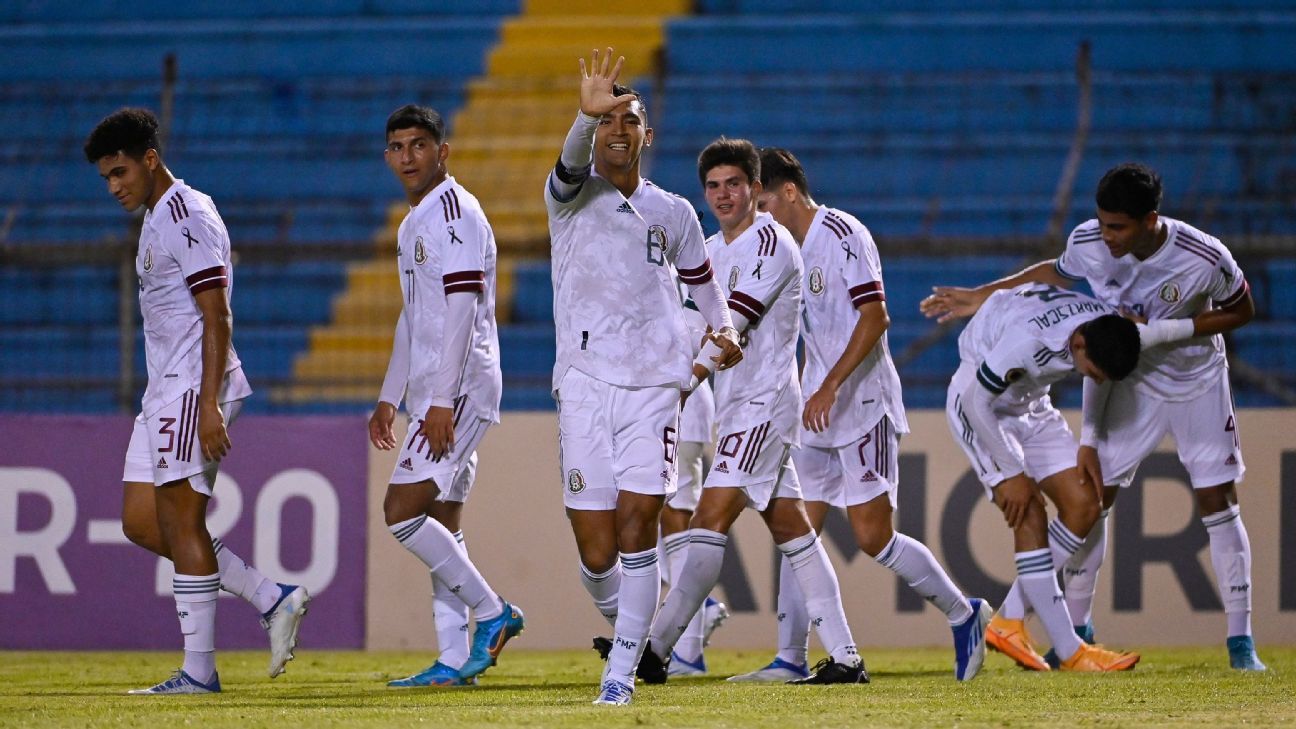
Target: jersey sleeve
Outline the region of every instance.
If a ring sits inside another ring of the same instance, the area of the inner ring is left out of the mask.
[[[1228,249],[1220,243],[1214,247],[1220,254],[1218,262],[1211,274],[1208,284],[1208,295],[1219,307],[1229,307],[1243,300],[1249,291],[1249,285],[1243,273]]]
[[[229,245],[228,238],[214,226],[208,225],[197,215],[176,224],[163,232],[166,244],[179,264],[192,296],[213,288],[226,288],[229,284],[229,272],[226,266],[226,255]]]
[[[729,296],[728,306],[731,311],[744,317],[749,326],[756,326],[774,300],[794,277],[801,277],[800,260],[792,249],[794,243],[779,236],[774,226],[767,226],[756,232],[760,239],[756,259],[739,278]]]
[[[852,305],[855,309],[869,303],[882,302],[886,300],[881,271],[880,259],[875,243],[867,229],[862,228],[840,241],[843,270]]]
[[[1090,220],[1074,229],[1068,239],[1065,249],[1055,260],[1054,267],[1057,273],[1064,278],[1074,281],[1085,281],[1090,264],[1087,258],[1087,247],[1102,241],[1097,220]]]
[[[1031,339],[1025,338],[1014,341],[1001,341],[987,354],[978,367],[977,379],[981,386],[996,397],[1006,391],[1013,381],[1024,375],[1034,375],[1036,371],[1034,353],[1040,349],[1040,343]]]
[[[446,222],[443,230],[434,232],[442,247],[442,285],[445,294],[462,293],[480,293],[485,291],[486,256],[490,241],[490,230],[486,221],[476,214],[471,214]],[[431,226],[435,228],[440,225],[439,221]]]

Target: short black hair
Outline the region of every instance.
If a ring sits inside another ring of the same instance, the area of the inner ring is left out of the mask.
[[[721,137],[705,147],[699,155],[698,160],[699,179],[705,186],[707,173],[713,168],[723,165],[734,165],[746,173],[750,182],[755,183],[761,180],[761,162],[759,153],[753,143],[745,139],[735,139]]]
[[[150,148],[160,153],[158,134],[159,121],[148,108],[121,108],[107,116],[97,124],[88,137],[83,148],[87,161],[94,163],[103,158],[122,152],[135,159],[142,159]]]
[[[1103,176],[1098,185],[1095,200],[1098,208],[1106,212],[1126,214],[1132,218],[1140,219],[1159,209],[1162,197],[1162,182],[1160,176],[1148,166],[1137,163],[1124,163],[1111,169]]]
[[[799,160],[789,151],[783,148],[773,147],[765,147],[760,150],[760,171],[761,183],[766,190],[772,190],[776,187],[788,182],[793,183],[802,196],[809,197],[809,187],[805,172]]]
[[[430,107],[413,104],[406,104],[392,112],[387,119],[385,135],[390,136],[393,131],[412,128],[422,128],[431,134],[437,144],[441,144],[445,139],[445,123],[441,114],[436,110]]]
[[[646,102],[642,94],[634,88],[617,83],[613,84],[612,92],[614,96],[633,95],[639,101],[644,116],[646,117],[647,113]]]
[[[1081,325],[1081,333],[1085,340],[1086,353],[1090,360],[1112,380],[1120,381],[1126,378],[1137,367],[1141,345],[1141,340],[1136,324],[1127,318],[1114,314],[1106,314]]]

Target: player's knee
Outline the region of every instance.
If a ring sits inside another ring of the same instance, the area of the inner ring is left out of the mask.
[[[1199,513],[1205,516],[1226,510],[1237,503],[1236,492],[1233,482],[1207,488],[1194,489],[1194,495],[1197,502]]]
[[[1101,512],[1101,504],[1094,495],[1087,498],[1075,498],[1064,500],[1058,504],[1058,517],[1068,529],[1078,536],[1082,538],[1088,534],[1099,519]]]
[[[124,518],[122,524],[123,533],[129,541],[156,554],[162,554],[163,552],[161,536],[156,525],[146,525],[135,519]]]
[[[871,557],[875,557],[883,551],[894,536],[894,530],[889,519],[872,519],[865,522],[852,524],[857,543],[860,549]]]

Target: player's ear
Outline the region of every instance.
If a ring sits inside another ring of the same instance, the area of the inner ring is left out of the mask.
[[[644,144],[645,148],[650,146],[654,138],[654,129],[650,127],[645,130]]]
[[[145,151],[142,161],[150,173],[155,172],[161,163],[160,157],[156,149],[151,148]]]
[[[1143,220],[1143,224],[1147,230],[1152,231],[1156,229],[1159,219],[1159,215],[1158,211],[1153,210],[1146,215]]]
[[[450,144],[447,142],[442,142],[438,151],[438,158],[441,164],[445,164],[450,156]]]

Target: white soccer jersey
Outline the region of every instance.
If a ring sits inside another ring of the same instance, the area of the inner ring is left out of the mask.
[[[715,374],[716,419],[721,432],[734,432],[769,421],[787,445],[796,445],[800,424],[801,392],[797,374],[796,350],[799,331],[803,268],[800,251],[789,231],[778,223],[767,213],[758,213],[752,225],[728,245],[719,232],[707,241],[714,268],[726,277],[729,308],[747,318],[749,325],[742,334],[744,357],[740,364]]]
[[[137,251],[136,270],[139,282],[139,300],[143,323],[148,381],[141,407],[146,418],[191,389],[201,388],[203,318],[193,297],[212,288],[225,288],[227,297],[231,296],[233,279],[230,238],[211,198],[177,179],[153,209],[145,213]],[[251,391],[241,374],[227,385],[227,394],[232,400],[247,396]],[[225,372],[241,371],[240,361],[231,342]]]
[[[1216,306],[1228,306],[1242,299],[1250,288],[1228,249],[1219,240],[1179,220],[1161,216],[1167,228],[1166,242],[1144,262],[1130,254],[1114,259],[1102,242],[1098,220],[1090,220],[1074,229],[1055,267],[1059,274],[1073,280],[1087,280],[1096,297],[1115,308],[1125,307],[1149,319],[1188,318]],[[1129,377],[1138,392],[1161,400],[1178,401],[1192,399],[1210,387],[1217,379],[1210,373],[1227,366],[1222,335],[1188,339],[1151,348],[1141,354],[1139,368]]]
[[[805,272],[803,290],[805,316],[802,335],[805,345],[805,365],[802,375],[802,389],[807,397],[817,391],[846,348],[859,317],[858,306],[885,299],[879,255],[870,233],[857,219],[842,211],[821,206],[811,223],[801,250]],[[910,432],[903,405],[900,380],[890,354],[885,332],[860,365],[843,381],[829,416],[830,426],[824,432],[803,431],[802,444],[820,447],[836,447],[856,441],[885,415],[889,417],[896,433]]]
[[[468,354],[456,399],[465,394],[470,413],[493,422],[499,422],[499,405],[502,390],[497,327],[495,318],[496,246],[493,231],[477,199],[449,176],[410,210],[398,229],[397,260],[409,341],[409,371],[405,404],[410,414],[421,417],[433,398],[433,381],[445,341],[446,295],[474,291],[480,294]]]
[[[1025,406],[1047,395],[1049,386],[1075,370],[1068,340],[1077,327],[1100,316],[1115,312],[1111,307],[1086,295],[1045,284],[1032,283],[993,292],[968,323],[958,340],[960,359],[975,370],[980,384],[998,397],[995,408],[1012,409]]]
[[[572,200],[557,201],[547,180],[545,194],[552,245],[552,272],[557,351],[552,387],[556,390],[567,369],[573,367],[596,379],[621,387],[686,386],[691,378],[691,342],[675,280],[677,270],[681,281],[693,287],[713,279],[696,213],[689,202],[643,179],[628,200],[615,186],[592,171]]]

